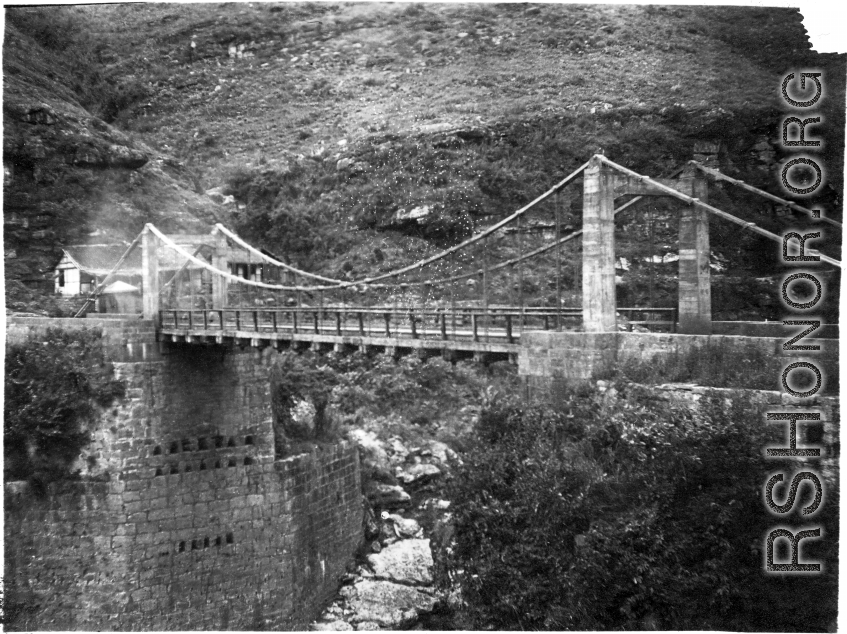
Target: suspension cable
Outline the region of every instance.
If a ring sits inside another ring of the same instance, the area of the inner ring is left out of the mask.
[[[823,221],[838,227],[842,227],[842,223],[827,217],[820,216],[818,211],[807,208],[796,203],[776,196],[742,181],[728,176],[717,170],[708,167],[696,161],[692,160],[688,162],[701,171],[717,180],[724,181],[746,190],[795,210],[806,213],[813,217],[814,219]],[[815,214],[819,214],[817,218]]]
[[[780,236],[764,229],[752,222],[745,221],[714,206],[704,203],[698,199],[684,194],[673,188],[662,184],[648,177],[637,173],[614,162],[602,155],[595,155],[600,161],[622,173],[646,183],[670,196],[704,209],[717,216],[734,223],[740,225],[744,228],[781,244],[783,240]],[[814,249],[808,249],[806,254],[818,256],[823,261],[841,268],[841,262]]]
[[[587,161],[550,189],[526,205],[482,232],[462,242],[425,259],[420,260],[405,267],[379,275],[350,281],[346,281],[320,276],[303,271],[280,262],[264,254],[252,247],[223,226],[219,225],[224,233],[262,258],[269,262],[289,269],[299,274],[332,283],[334,288],[348,287],[363,284],[368,285],[381,280],[393,278],[440,260],[454,252],[470,246],[518,218],[536,205],[553,195],[566,186],[584,171],[589,166]]]

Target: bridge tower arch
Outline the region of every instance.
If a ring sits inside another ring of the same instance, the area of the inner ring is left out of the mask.
[[[613,332],[617,331],[615,275],[614,201],[617,196],[627,195],[650,196],[667,196],[668,194],[647,181],[618,172],[598,155],[594,155],[584,172],[583,203],[582,297],[584,332]],[[698,205],[683,203],[679,219],[678,332],[685,334],[711,334],[711,294],[709,260],[710,251],[708,211]],[[667,185],[706,204],[708,195],[708,186],[705,177],[693,165],[688,164],[678,179],[654,179],[658,183]]]

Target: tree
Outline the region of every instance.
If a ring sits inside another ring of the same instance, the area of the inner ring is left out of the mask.
[[[7,346],[6,358],[4,418],[4,473],[6,480],[25,479],[40,485],[72,475],[70,469],[83,447],[90,442],[90,432],[99,410],[125,394],[124,382],[112,378],[112,367],[104,361],[99,331],[91,330],[68,331],[50,328],[42,339],[33,337],[24,343]]]

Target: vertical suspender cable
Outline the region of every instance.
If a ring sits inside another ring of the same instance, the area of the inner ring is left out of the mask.
[[[485,340],[489,341],[488,323],[489,305],[488,254],[488,236],[483,241],[483,318],[485,322]]]
[[[652,309],[654,306],[654,285],[655,275],[654,252],[654,230],[653,207],[652,202],[648,207],[648,223],[650,267],[649,274],[649,305]]]
[[[518,292],[520,311],[520,331],[523,332],[524,322],[524,316],[523,281],[523,262],[522,264],[523,247],[522,216],[518,216],[517,223],[517,230],[518,252],[519,257],[518,264],[519,280],[518,287]]]
[[[456,282],[455,278],[457,274],[455,264],[455,253],[451,251],[450,258],[450,269],[452,278],[450,283],[451,313],[451,329],[452,337],[455,341],[455,327],[456,307],[455,286]]]
[[[194,286],[191,273],[191,267],[189,266],[186,270],[188,274],[188,281],[190,296],[190,303],[189,310],[193,311],[196,305],[195,300]]]
[[[418,286],[421,299],[421,307],[420,314],[422,337],[426,338],[426,321],[425,316],[427,299],[429,288],[425,281],[426,277],[424,274],[424,267],[421,267],[418,274],[419,280]]]
[[[560,214],[560,202],[561,192],[557,192],[554,201],[555,229],[556,243],[556,300],[557,304],[556,321],[556,327],[559,332],[561,329],[561,285],[560,281],[561,275],[561,256],[560,252],[561,248],[560,239],[561,235]]]
[[[301,291],[299,289],[295,291],[295,296],[296,308],[299,308],[302,304],[302,298]],[[294,274],[295,286],[299,286],[300,282],[297,280],[297,276],[298,275]]]

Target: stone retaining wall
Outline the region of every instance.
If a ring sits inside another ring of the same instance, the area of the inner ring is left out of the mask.
[[[303,629],[333,597],[346,566],[362,539],[362,500],[357,448],[346,442],[308,454],[280,459],[275,454],[270,402],[269,374],[275,352],[193,345],[171,346],[163,356],[148,338],[147,325],[102,323],[107,350],[147,342],[156,352],[152,359],[115,362],[115,374],[127,382],[127,398],[103,413],[81,463],[83,480],[54,485],[40,498],[21,483],[7,483],[5,517],[5,568],[7,629],[94,630]],[[15,323],[12,339],[48,326],[42,323]],[[73,320],[76,328],[98,320]]]
[[[139,319],[125,320],[104,317],[70,318],[54,318],[11,316],[6,319],[6,345],[21,343],[31,336],[42,337],[50,327],[66,330],[94,329],[102,334],[102,344],[107,355],[112,361],[140,361],[160,358],[153,321]]]
[[[634,360],[648,361],[654,357],[690,353],[703,346],[719,346],[730,353],[734,350],[742,351],[754,347],[785,364],[801,358],[818,359],[823,372],[835,372],[838,368],[838,339],[803,339],[802,345],[820,344],[822,349],[817,352],[784,351],[782,346],[790,337],[755,337],[728,335],[696,335],[620,332],[614,333],[548,332],[527,332],[522,334],[522,343],[518,360],[518,370],[531,397],[545,400],[556,399],[556,394],[570,384],[585,382],[610,376],[616,364]],[[778,384],[779,377],[776,371],[774,376],[775,388]]]

